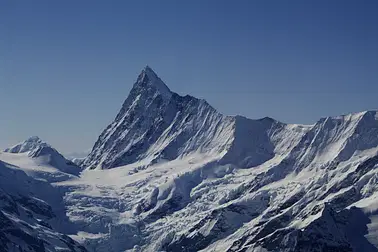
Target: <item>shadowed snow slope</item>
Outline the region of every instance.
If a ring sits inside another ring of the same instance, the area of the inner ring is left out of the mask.
[[[85,246],[89,251],[104,252],[135,251],[245,251],[300,252],[305,251],[378,252],[378,111],[370,111],[321,119],[313,125],[306,126],[282,123],[270,118],[254,120],[238,116],[225,116],[218,112],[205,101],[189,96],[181,96],[171,91],[150,68],[146,67],[141,73],[115,119],[101,134],[87,158],[79,162],[85,170],[77,176],[62,171],[57,163],[39,161],[48,151],[43,151],[28,141],[0,154],[0,159],[17,166],[4,165],[9,169],[17,170],[32,181],[43,184],[35,187],[50,191],[64,206],[59,212],[57,202],[36,190],[36,196],[52,208],[52,212],[62,220],[59,226],[50,221],[53,229],[68,235]],[[28,186],[28,182],[22,182],[20,187],[8,187],[6,195]]]
[[[32,251],[36,252],[45,251],[79,251],[83,252],[87,250],[66,235],[58,232],[57,230],[62,232],[69,233],[69,227],[63,222],[66,218],[61,212],[63,202],[61,197],[50,184],[40,181],[35,180],[27,175],[18,168],[0,161],[0,251]]]

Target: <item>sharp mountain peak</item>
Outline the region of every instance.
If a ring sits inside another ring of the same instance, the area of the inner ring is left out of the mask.
[[[134,85],[133,89],[135,89],[139,93],[149,91],[150,94],[155,93],[157,92],[165,98],[169,99],[171,97],[172,93],[170,89],[168,87],[159,77],[156,73],[150,66],[146,65],[142,70],[137,79],[137,80]],[[151,88],[153,92],[151,92]]]

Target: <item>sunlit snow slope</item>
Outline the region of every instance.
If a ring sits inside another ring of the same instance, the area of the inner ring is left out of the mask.
[[[65,209],[61,213],[65,229],[58,226],[57,231],[68,235],[91,251],[286,251],[338,251],[343,252],[378,251],[378,115],[377,110],[321,119],[313,125],[295,125],[282,123],[270,118],[254,120],[238,116],[225,116],[218,112],[205,101],[189,96],[181,96],[171,91],[150,67],[146,67],[141,73],[115,119],[100,135],[91,152],[81,164],[84,170],[81,174],[64,169],[52,162],[41,162],[33,155],[22,153],[21,149],[29,149],[22,145],[0,155],[0,159],[18,166],[13,169],[24,170],[29,177],[47,184],[60,196]],[[67,174],[56,179],[57,172]]]

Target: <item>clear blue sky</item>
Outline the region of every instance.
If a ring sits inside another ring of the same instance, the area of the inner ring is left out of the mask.
[[[239,114],[252,118],[269,116],[288,123],[313,123],[321,117],[378,108],[378,1],[355,0],[261,1],[246,0],[228,1],[219,0],[103,1],[82,0],[52,1],[0,0],[0,147],[4,148],[32,135],[38,135],[64,153],[90,149],[100,133],[115,116],[142,68],[147,64],[151,66],[173,91],[205,99],[224,114]]]

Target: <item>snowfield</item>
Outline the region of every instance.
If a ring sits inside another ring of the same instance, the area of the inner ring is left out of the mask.
[[[218,112],[205,101],[189,96],[182,97],[170,90],[151,68],[146,67],[139,76],[116,118],[101,134],[88,157],[75,163],[67,160],[53,148],[35,136],[0,153],[0,222],[12,224],[12,229],[0,227],[0,244],[4,251],[201,251],[283,251],[304,251],[377,252],[378,246],[378,111],[370,111],[321,119],[313,125],[285,124],[270,118],[254,120],[238,116],[225,116]]]

